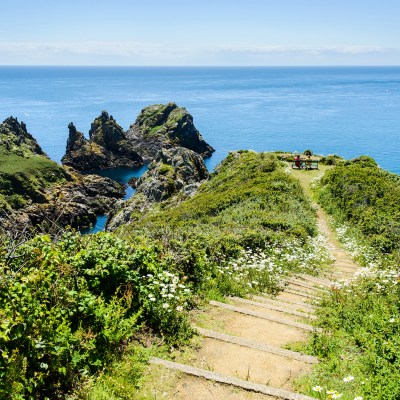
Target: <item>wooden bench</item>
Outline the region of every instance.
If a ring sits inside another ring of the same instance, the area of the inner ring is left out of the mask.
[[[319,169],[318,165],[319,161],[317,160],[305,159],[301,159],[300,161],[300,165],[299,167],[297,166],[295,161],[292,162],[292,168],[295,169],[304,169],[306,170]]]

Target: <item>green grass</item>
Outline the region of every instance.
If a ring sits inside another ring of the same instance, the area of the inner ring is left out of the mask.
[[[26,157],[0,150],[0,201],[6,205],[14,209],[19,208],[25,204],[30,200],[42,202],[44,190],[54,184],[65,182],[67,178],[64,170],[56,163],[43,156],[33,155]]]
[[[318,325],[323,331],[319,333],[314,332],[311,343],[314,354],[320,358],[321,362],[314,370],[312,374],[302,379],[300,385],[304,391],[316,397],[316,393],[311,388],[318,385],[328,390],[334,389],[343,394],[343,399],[352,400],[357,396],[362,396],[366,399],[383,400],[394,400],[400,397],[400,375],[399,371],[400,363],[400,338],[399,334],[400,318],[398,307],[400,300],[400,291],[397,286],[398,278],[398,271],[389,271],[384,273],[371,274],[354,282],[332,292],[331,296],[325,299],[318,311]],[[355,378],[347,382],[345,378],[350,376]]]
[[[399,275],[399,209],[400,180],[399,176],[380,169],[370,157],[361,157],[351,161],[339,161],[336,166],[326,172],[316,190],[318,199],[323,207],[332,214],[339,237],[347,248],[352,251],[357,260],[369,268],[351,282],[337,286],[324,300],[318,309],[317,326],[321,328],[321,332],[314,332],[308,345],[321,362],[314,368],[312,373],[298,381],[298,388],[305,393],[320,399],[337,398],[348,400],[358,398],[380,400],[394,400],[400,398],[400,317],[399,306],[400,302]],[[337,392],[337,397],[329,397],[329,389]]]
[[[266,242],[274,241],[278,238],[289,236],[304,239],[309,235],[315,234],[315,215],[298,182],[285,172],[283,167],[273,154],[260,154],[252,152],[240,152],[229,155],[209,181],[202,185],[195,196],[177,203],[173,200],[155,207],[147,214],[133,213],[133,224],[120,229],[121,234],[134,236],[141,233],[160,239],[167,234],[184,240],[197,239],[210,251],[217,248],[226,252],[233,251],[238,247],[264,247]]]
[[[398,261],[400,260],[400,176],[390,173],[379,168],[373,159],[364,156],[354,160],[346,162],[340,162],[332,169],[327,172],[321,181],[318,193],[320,203],[337,221],[346,223],[361,234],[363,238],[377,251],[383,254],[390,255]]]
[[[25,157],[12,153],[7,152],[0,149],[0,174],[8,174],[10,175],[23,173],[24,174],[30,174],[35,173],[38,171],[57,171],[61,169],[59,165],[53,161],[43,156],[33,155],[29,157]]]

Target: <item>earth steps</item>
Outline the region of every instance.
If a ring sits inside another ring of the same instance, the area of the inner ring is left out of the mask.
[[[292,301],[288,299],[284,299],[280,298],[278,301],[278,298],[273,299],[268,297],[262,296],[253,295],[252,298],[253,299],[260,302],[264,302],[270,304],[274,304],[278,306],[287,307],[288,307],[305,312],[313,312],[314,310],[314,306],[310,304],[298,301]]]
[[[309,319],[313,319],[317,318],[314,315],[307,313],[274,305],[266,303],[258,302],[250,300],[237,297],[231,297],[228,299],[231,299],[237,302],[245,304],[253,305],[259,307],[277,311],[284,313],[293,315]]]
[[[257,342],[253,340],[248,339],[229,335],[222,333],[209,330],[198,327],[194,327],[197,331],[202,336],[238,345],[255,349],[288,358],[300,361],[307,363],[314,364],[318,363],[318,359],[316,357],[297,352],[266,344]]]
[[[302,297],[307,298],[313,300],[321,300],[321,297],[319,296],[314,295],[307,292],[290,288],[285,288],[282,293],[287,293],[296,295]]]
[[[170,369],[199,377],[234,386],[247,390],[256,392],[275,397],[279,399],[290,400],[317,400],[314,398],[286,390],[280,389],[265,385],[256,383],[250,381],[244,380],[223,374],[210,371],[194,367],[187,365],[165,360],[154,357],[150,359],[150,363],[163,366]]]
[[[316,286],[318,284],[310,284],[310,283],[303,280],[298,279],[294,278],[290,278],[292,279],[287,279],[286,283],[287,282],[292,285],[298,286],[302,288],[309,289],[314,291],[327,292],[327,291],[326,287]]]
[[[196,386],[204,386],[208,392],[203,391],[209,398],[216,399],[204,383],[204,379],[210,381],[222,383],[225,388],[231,386],[258,393],[265,400],[279,399],[296,400],[316,400],[315,398],[295,393],[290,390],[294,376],[289,377],[288,383],[269,386],[272,381],[271,377],[262,375],[266,371],[259,371],[251,377],[258,377],[258,381],[267,382],[267,385],[249,381],[250,374],[246,375],[246,380],[237,378],[238,372],[227,366],[220,364],[219,360],[229,348],[223,346],[234,346],[235,354],[242,364],[254,362],[253,369],[257,364],[257,359],[253,357],[245,360],[244,355],[250,353],[241,353],[239,349],[271,354],[276,363],[291,365],[290,363],[297,358],[296,363],[303,363],[309,367],[318,360],[313,357],[283,349],[279,347],[300,340],[305,340],[307,331],[316,329],[309,325],[302,324],[304,329],[292,326],[295,322],[280,318],[272,317],[265,313],[256,312],[242,307],[236,307],[225,303],[211,302],[215,307],[219,307],[222,311],[213,314],[216,322],[221,322],[225,331],[225,321],[229,321],[226,327],[236,332],[238,336],[234,336],[197,327],[199,333],[214,344],[212,357],[208,357],[207,361],[211,360],[211,364],[203,364],[203,358],[200,365],[216,365],[219,373],[169,361],[153,358],[151,362],[192,376],[189,381],[182,376],[183,384],[188,381],[190,389],[182,400],[191,400],[195,398],[203,398],[203,396],[196,396],[194,392]],[[278,308],[293,311],[311,316],[317,305],[318,295],[323,295],[327,291],[338,281],[351,278],[358,267],[341,248],[330,230],[326,215],[322,210],[318,209],[317,214],[322,231],[326,232],[330,245],[332,255],[336,258],[332,270],[318,277],[307,274],[296,274],[288,279],[289,286],[277,297],[273,299],[268,295],[252,296],[251,300],[234,298],[233,300],[246,303],[250,306],[265,308],[261,304],[269,305],[271,312],[280,312]],[[204,342],[198,354],[197,365],[201,355],[209,356],[210,352],[202,351],[210,342]],[[238,312],[239,317],[235,318],[230,311]],[[239,323],[245,324],[238,330]],[[286,337],[281,335],[286,329]],[[235,371],[228,374],[222,371]],[[290,322],[290,325],[278,325]],[[255,322],[259,317],[261,322]],[[277,345],[272,347],[271,342]],[[195,380],[196,384],[190,386]],[[278,364],[271,367],[277,368]],[[240,399],[248,398],[240,396]],[[223,310],[228,310],[227,314]]]
[[[317,329],[310,325],[305,324],[286,319],[282,318],[275,317],[270,315],[255,311],[240,307],[233,306],[228,304],[215,301],[210,301],[210,304],[219,307],[229,310],[259,318],[278,323],[291,326],[296,328],[301,329],[308,331],[313,331]]]
[[[294,279],[319,285],[322,285],[329,288],[334,282],[330,280],[327,278],[315,277],[311,275],[305,274],[301,274],[303,275],[294,275],[293,278]]]

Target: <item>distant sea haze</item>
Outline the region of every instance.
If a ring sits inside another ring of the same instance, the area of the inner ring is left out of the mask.
[[[186,108],[193,115],[195,125],[216,151],[207,164],[212,169],[232,150],[251,149],[258,151],[301,151],[308,149],[323,155],[336,153],[348,158],[364,155],[374,156],[380,166],[393,172],[400,173],[400,67],[305,67],[259,68],[147,67],[0,67],[0,119],[4,119],[11,115],[25,122],[29,130],[52,159],[59,161],[64,153],[68,133],[67,124],[72,121],[81,132],[87,133],[94,118],[106,109],[125,130],[134,122],[141,109],[148,105],[173,101]]]

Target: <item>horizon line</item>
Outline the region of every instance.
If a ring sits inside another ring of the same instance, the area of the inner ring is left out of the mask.
[[[400,64],[379,64],[363,65],[351,64],[329,65],[284,65],[286,64],[278,65],[98,65],[76,64],[67,65],[69,64],[0,64],[0,68],[5,67],[68,67],[109,68],[350,68],[371,68],[400,67]]]

